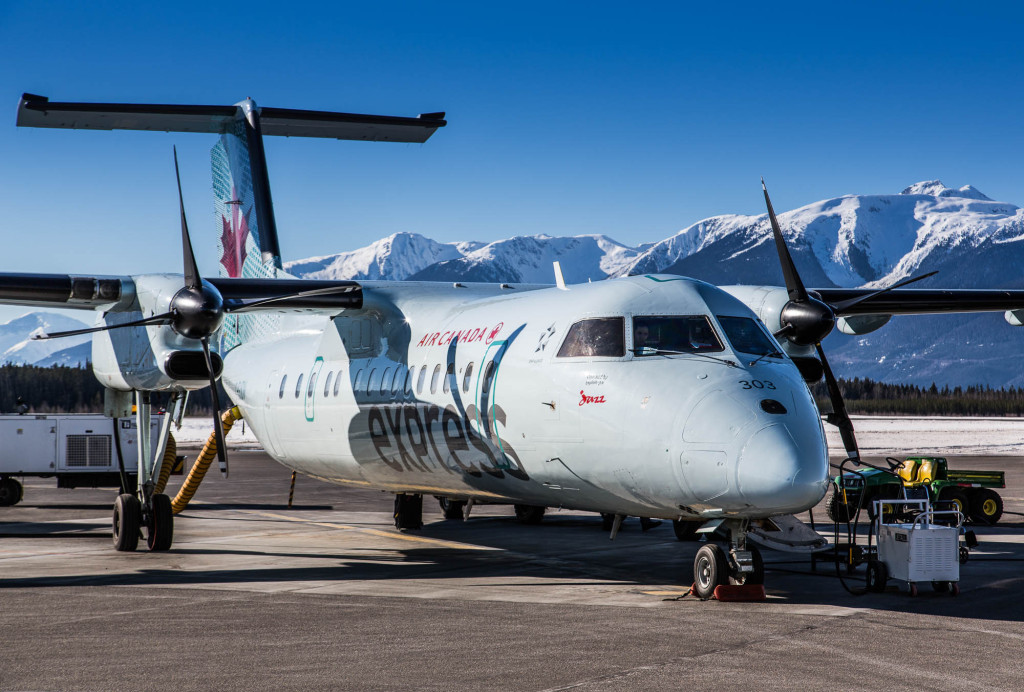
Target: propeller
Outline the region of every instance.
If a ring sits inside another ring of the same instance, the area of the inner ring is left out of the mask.
[[[183,263],[183,286],[171,297],[168,311],[133,321],[96,327],[34,335],[33,340],[53,339],[131,327],[158,325],[170,326],[177,334],[185,338],[198,340],[201,345],[209,378],[213,408],[213,419],[219,465],[224,478],[228,476],[228,462],[220,417],[221,413],[214,366],[210,348],[210,339],[221,327],[227,314],[252,310],[280,301],[298,297],[306,297],[348,292],[352,288],[350,284],[295,292],[253,300],[232,300],[229,305],[215,286],[202,278],[195,259],[185,214],[178,162],[175,147],[174,161],[179,200]]]
[[[848,457],[859,462],[859,452],[852,422],[848,414],[840,388],[827,359],[821,343],[834,328],[838,317],[848,314],[854,306],[860,305],[894,289],[925,279],[937,273],[932,272],[906,279],[889,286],[861,296],[833,304],[826,303],[807,291],[799,275],[784,239],[763,178],[762,186],[774,239],[788,294],[789,300],[780,313],[781,328],[773,334],[778,338],[784,337],[794,344],[804,346],[814,345],[819,358],[833,410],[826,418],[829,423],[838,427]]]

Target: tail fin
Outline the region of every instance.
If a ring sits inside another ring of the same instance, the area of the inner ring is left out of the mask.
[[[258,107],[250,98],[233,106],[52,102],[44,96],[24,94],[19,104],[17,119],[18,126],[56,128],[111,130],[115,129],[210,133],[221,135],[212,153],[213,181],[220,236],[221,276],[251,278],[284,278],[263,145],[263,135],[423,143],[446,122],[444,113],[426,113],[414,118]],[[242,315],[240,319],[229,317],[225,324],[222,350],[276,329],[276,315]]]

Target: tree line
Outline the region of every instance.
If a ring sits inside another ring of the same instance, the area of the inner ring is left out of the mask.
[[[848,411],[855,414],[945,416],[1024,416],[1024,388],[1014,387],[995,389],[987,385],[940,387],[933,383],[929,388],[906,384],[888,384],[865,378],[840,379],[839,383]],[[83,368],[56,365],[47,367],[7,364],[0,367],[0,413],[12,413],[18,411],[18,397],[22,398],[30,413],[70,413],[101,412],[103,408],[103,388],[93,375],[91,366]],[[190,393],[187,415],[199,416],[213,413],[210,392],[207,388]],[[824,381],[810,387],[821,411],[827,412],[832,409]],[[231,403],[223,388],[219,387],[221,405],[225,408]],[[154,404],[160,405],[167,400],[167,395],[154,395]]]
[[[99,413],[103,411],[104,400],[103,387],[94,376],[90,365],[84,368],[58,365],[47,367],[5,364],[0,367],[0,413],[19,413],[19,398],[23,401],[28,413]],[[209,388],[190,393],[186,414],[196,416],[213,414]],[[163,406],[170,396],[163,394],[154,394],[152,400],[155,406]],[[230,400],[219,384],[218,389],[222,407],[230,406]]]

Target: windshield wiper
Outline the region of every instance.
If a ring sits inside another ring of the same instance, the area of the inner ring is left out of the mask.
[[[689,351],[685,352],[659,349],[651,347],[639,347],[630,349],[633,354],[639,356],[664,355],[685,355],[703,357],[726,365],[730,367],[738,368],[739,366],[736,362],[704,353]]]
[[[765,358],[772,357],[783,358],[784,354],[778,350],[763,354],[748,364],[748,368],[753,366]]]

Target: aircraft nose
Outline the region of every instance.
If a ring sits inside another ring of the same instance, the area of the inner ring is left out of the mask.
[[[819,502],[824,495],[828,481],[827,455],[821,443],[812,438],[821,436],[796,436],[788,425],[777,423],[759,429],[750,436],[740,453],[737,472],[739,490],[746,502],[753,506],[773,512],[788,513],[803,511]],[[808,437],[799,441],[796,437]]]

